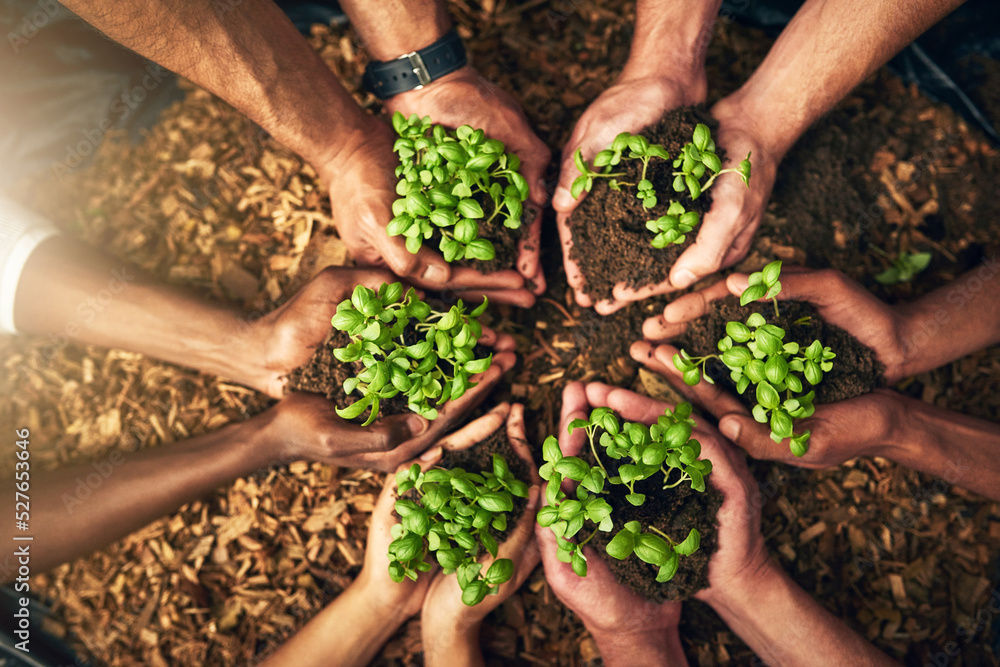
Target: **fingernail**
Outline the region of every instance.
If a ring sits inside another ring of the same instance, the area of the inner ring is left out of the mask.
[[[406,423],[411,436],[418,436],[424,433],[429,427],[429,421],[419,415],[413,414],[408,417]]]
[[[565,209],[572,205],[573,199],[569,191],[564,188],[557,188],[552,200],[553,207],[559,210]]]
[[[437,283],[444,283],[448,278],[448,270],[444,267],[438,264],[431,264],[427,266],[422,278],[428,282]]]
[[[440,446],[436,446],[426,451],[420,455],[419,460],[424,461],[431,461],[435,459],[440,456],[442,452],[442,448]]]
[[[680,269],[675,273],[675,278],[671,279],[671,283],[676,287],[680,289],[686,288],[696,281],[696,277],[690,270],[684,269]]]
[[[719,428],[722,434],[730,440],[736,442],[739,438],[742,428],[740,421],[735,418],[725,418],[719,423]]]

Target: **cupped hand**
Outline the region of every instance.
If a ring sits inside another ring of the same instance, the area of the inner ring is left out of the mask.
[[[781,278],[782,288],[777,300],[796,300],[813,304],[825,322],[842,328],[874,351],[878,360],[885,365],[885,379],[891,383],[902,378],[904,357],[901,340],[902,318],[895,310],[875,297],[859,284],[837,270],[810,270],[797,267],[783,267]],[[708,313],[713,302],[731,295],[739,297],[748,285],[748,276],[744,274],[731,274],[727,279],[701,291],[685,295],[667,305],[662,316],[648,319],[643,326],[644,337],[653,341],[662,341],[681,335],[686,329],[687,323]]]
[[[723,503],[718,514],[718,549],[709,563],[709,587],[697,593],[695,597],[707,602],[724,598],[729,590],[740,588],[753,580],[757,573],[771,564],[760,529],[761,510],[764,500],[758,486],[748,470],[743,453],[736,449],[711,427],[699,422],[693,432],[702,446],[702,457],[712,461],[713,468],[707,479],[723,496]],[[610,407],[625,419],[651,424],[671,405],[629,391],[598,383],[591,383],[586,386],[586,397],[592,405]]]
[[[425,650],[437,653],[447,652],[446,646],[454,637],[466,635],[477,628],[486,615],[511,596],[523,583],[539,561],[539,553],[533,542],[533,527],[538,506],[541,486],[525,435],[523,406],[519,404],[508,405],[504,403],[462,429],[440,440],[437,447],[427,454],[433,458],[443,451],[458,451],[472,447],[481,442],[506,422],[507,437],[516,454],[526,462],[532,472],[531,480],[521,480],[530,483],[528,502],[520,519],[503,543],[499,545],[497,558],[511,559],[516,567],[509,581],[501,585],[497,595],[487,595],[483,601],[471,608],[461,601],[462,593],[455,574],[445,575],[439,571],[434,577],[423,603],[422,622]],[[483,570],[487,570],[492,561],[487,554]]]
[[[599,151],[608,147],[620,132],[636,133],[659,120],[665,112],[677,107],[702,102],[705,96],[705,85],[690,85],[664,77],[635,77],[624,76],[592,103],[579,119],[570,138],[563,150],[559,181],[552,203],[557,213],[557,221],[567,279],[574,292],[578,304],[584,307],[593,306],[593,300],[583,289],[587,281],[576,262],[570,258],[570,250],[573,246],[570,217],[586,193],[582,193],[580,199],[573,199],[571,192],[572,183],[579,174],[572,157],[581,148],[584,159],[589,162]],[[603,314],[613,312],[625,304],[603,301],[595,308]]]
[[[769,426],[756,422],[747,408],[731,393],[721,386],[701,382],[693,387],[687,386],[672,360],[678,349],[668,344],[656,346],[642,340],[632,345],[631,354],[633,358],[666,378],[677,389],[714,416],[723,435],[756,459],[774,460],[809,469],[833,467],[859,456],[890,456],[903,430],[905,408],[900,395],[893,391],[881,389],[850,400],[816,406],[815,412],[811,417],[796,421],[796,432],[810,431],[809,448],[804,456],[796,457],[791,451],[787,442],[776,443],[771,439]]]
[[[493,334],[497,346],[490,369],[469,379],[474,385],[459,399],[445,403],[435,420],[431,421],[410,412],[381,417],[367,427],[344,420],[336,415],[334,405],[323,397],[311,394],[290,394],[267,412],[263,436],[273,442],[276,449],[276,461],[305,460],[316,461],[347,467],[360,467],[391,471],[399,464],[427,450],[487,396],[505,372],[514,366],[513,340],[508,336],[497,337]]]
[[[548,199],[544,178],[544,173],[551,159],[551,152],[533,131],[521,107],[509,94],[485,79],[472,66],[466,66],[418,90],[409,91],[386,100],[386,108],[391,113],[398,111],[406,115],[429,116],[433,122],[454,128],[464,125],[483,130],[490,137],[503,141],[508,151],[516,154],[521,160],[521,172],[529,186],[529,202],[534,205],[525,208],[525,218],[530,220],[519,245],[519,255],[516,268],[518,274],[533,284],[532,292],[537,295],[545,292],[546,282],[539,260],[541,212]],[[477,288],[501,285],[499,279],[510,272],[502,272],[477,278],[474,284],[464,279],[464,284]],[[511,281],[502,284],[508,289],[516,290],[521,285],[511,288]]]
[[[631,648],[637,651],[634,655],[641,655],[640,646],[645,646],[668,630],[676,631],[681,612],[681,604],[673,602],[658,604],[646,600],[618,582],[601,556],[590,547],[584,547],[587,564],[587,577],[580,577],[574,572],[570,564],[559,561],[557,554],[557,541],[552,531],[536,524],[535,535],[541,552],[546,578],[557,597],[579,617],[598,643],[606,661],[628,663],[630,656],[623,654]],[[585,434],[582,428],[568,434],[568,426],[573,419],[588,419],[590,405],[596,407],[604,403],[588,401],[589,393],[585,393],[584,385],[578,382],[567,385],[563,392],[559,434],[560,449],[565,456],[577,456],[585,445]],[[599,401],[603,398],[595,394],[594,398]]]

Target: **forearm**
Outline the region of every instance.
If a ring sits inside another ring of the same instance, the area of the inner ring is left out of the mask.
[[[260,388],[263,381],[253,369],[253,361],[262,359],[262,343],[257,340],[256,330],[234,309],[209,303],[181,290],[154,284],[133,267],[123,262],[117,262],[65,237],[53,237],[33,251],[23,269],[14,302],[15,322],[20,332],[48,335],[58,346],[71,341],[111,348],[129,349],[165,361],[191,367]]]
[[[3,522],[0,538],[9,544],[14,536],[31,536],[32,563],[40,572],[96,550],[226,483],[273,462],[269,444],[260,437],[253,420],[180,443],[166,443],[157,448],[135,452],[116,451],[94,462],[60,469],[52,472],[31,474],[27,480],[27,494],[30,498],[28,530],[14,532],[12,522]],[[13,499],[15,490],[6,485],[0,492]]]
[[[931,0],[915,3],[904,0],[872,0],[868,2],[853,0],[808,0],[795,15],[773,46],[764,61],[744,86],[719,106],[730,109],[754,126],[766,149],[779,160],[811,124],[830,109],[855,86],[933,24],[960,4],[962,0]]]
[[[332,159],[364,115],[324,63],[272,0],[243,0],[239,2],[214,2],[158,0],[68,0],[63,4],[114,40],[207,89],[240,110],[285,145],[319,167]]]
[[[360,577],[265,662],[263,667],[323,667],[330,665],[348,667],[368,665],[407,618],[398,612],[399,607],[385,608],[372,601],[377,597],[367,592]]]
[[[341,5],[350,18],[352,25],[361,36],[372,59],[383,61],[395,59],[401,55],[427,47],[446,34],[452,25],[445,3],[438,0],[393,0],[385,2],[371,2],[367,0],[342,0]]]
[[[900,348],[902,359],[901,378],[936,368],[974,352],[1000,343],[1000,299],[996,298],[996,282],[1000,268],[1000,258],[994,256],[987,259],[977,268],[964,274],[953,283],[940,288],[910,304],[896,307],[902,320],[900,335]]]
[[[423,620],[423,641],[424,659],[426,667],[480,667],[485,665],[479,643],[481,623],[449,625],[436,623],[425,614]]]
[[[1000,425],[939,408],[921,401],[900,397],[900,413],[906,417],[900,420],[901,432],[888,456],[900,465],[939,477],[949,484],[957,485],[995,500],[1000,500]]]
[[[619,632],[604,633],[591,632],[606,666],[608,667],[630,667],[638,664],[661,665],[669,667],[687,666],[688,663],[681,644],[678,627],[676,625],[659,633],[647,632],[640,636]]]
[[[859,667],[896,664],[822,607],[797,585],[772,560],[742,582],[706,600],[733,631],[768,664],[777,667],[801,666],[806,667],[851,665]]]
[[[713,31],[713,27],[721,5],[721,0],[678,1],[674,0],[639,0],[636,10],[637,14],[635,29],[628,62],[623,73],[624,77],[638,78],[664,76],[694,85],[705,86],[705,56]]]

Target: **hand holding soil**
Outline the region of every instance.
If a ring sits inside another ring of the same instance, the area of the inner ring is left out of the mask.
[[[455,664],[457,657],[468,651],[479,651],[478,635],[481,622],[486,616],[514,593],[539,563],[539,553],[534,543],[532,529],[540,495],[540,483],[524,433],[524,409],[522,405],[502,403],[485,415],[439,441],[436,447],[421,458],[432,465],[444,454],[445,458],[477,446],[486,447],[491,436],[506,423],[506,441],[527,466],[531,476],[528,498],[520,517],[499,546],[496,559],[511,559],[514,563],[514,572],[510,579],[501,585],[499,594],[487,596],[479,603],[471,607],[463,603],[461,590],[455,574],[446,575],[440,572],[434,576],[423,602],[422,621],[423,645],[427,664]],[[488,558],[484,566],[485,572],[492,560]],[[472,472],[473,467],[462,464]],[[431,579],[425,575],[417,579]]]
[[[622,79],[599,96],[582,115],[576,125],[574,131],[563,150],[559,181],[552,203],[557,213],[557,221],[567,279],[574,292],[577,303],[584,307],[593,306],[595,299],[583,290],[586,280],[577,262],[569,256],[574,243],[569,227],[570,216],[586,195],[574,200],[570,192],[572,183],[579,174],[574,164],[573,155],[578,149],[582,150],[583,158],[589,161],[601,150],[605,149],[620,132],[636,133],[658,121],[667,110],[703,101],[704,91],[695,91],[681,83],[660,77],[645,77],[632,79]],[[604,315],[620,308],[623,304],[613,305],[602,300],[596,307]]]
[[[528,307],[534,302],[530,295],[543,294],[546,284],[539,258],[542,207],[547,203],[548,197],[543,176],[552,154],[534,132],[519,105],[504,91],[481,76],[474,68],[467,66],[445,76],[420,90],[409,91],[386,100],[386,109],[390,114],[398,111],[406,115],[428,116],[435,122],[454,129],[464,124],[483,129],[488,136],[504,142],[508,150],[521,159],[521,172],[529,186],[529,202],[535,206],[526,206],[525,213],[533,212],[530,218],[526,215],[524,234],[519,241],[516,271],[510,270],[484,275],[472,269],[454,268],[453,284],[478,289],[490,289],[490,297]],[[507,290],[506,295],[494,290]]]

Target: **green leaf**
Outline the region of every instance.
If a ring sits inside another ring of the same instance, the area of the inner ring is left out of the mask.
[[[751,337],[751,332],[749,327],[739,322],[732,321],[727,323],[726,328],[726,332],[735,342],[742,343],[747,342]]]
[[[656,578],[656,582],[663,583],[670,581],[675,575],[678,569],[679,563],[679,558],[676,552],[672,552],[668,558],[667,562],[662,567],[661,565]]]
[[[580,481],[587,475],[590,470],[590,466],[580,458],[573,456],[558,459],[554,467],[555,471],[566,477],[575,481]]]
[[[805,362],[804,375],[807,381],[814,386],[818,385],[823,380],[823,372],[818,364],[810,359]]]
[[[633,553],[635,546],[635,536],[633,532],[627,529],[621,529],[606,546],[607,553],[614,558],[621,560],[628,558]]]
[[[721,358],[724,364],[730,368],[742,368],[753,359],[753,355],[747,348],[739,346],[740,347],[733,347],[727,350],[722,354]],[[730,324],[738,324],[731,321]]]
[[[776,355],[768,358],[765,364],[765,374],[768,380],[773,384],[779,384],[784,381],[788,373],[788,364],[782,355]]]
[[[689,386],[695,386],[700,383],[701,377],[701,373],[696,369],[684,372],[682,377],[685,384]]]
[[[686,186],[690,193],[692,199],[697,199],[700,195],[702,191],[701,186],[697,178],[692,175],[688,175],[684,177]]]
[[[661,566],[667,563],[672,548],[664,539],[654,534],[648,533],[643,533],[637,536],[634,549],[635,554],[642,560],[653,565]]]
[[[758,300],[764,297],[768,289],[763,285],[759,284],[757,285],[751,285],[741,294],[740,301],[741,306],[745,306],[750,303]]]
[[[776,407],[780,404],[780,398],[776,389],[766,381],[758,383],[756,390],[756,397],[759,404],[770,410]]]
[[[482,373],[490,368],[492,361],[492,354],[491,356],[481,359],[475,359],[464,364],[463,369],[471,375]]]
[[[372,403],[374,399],[373,395],[368,395],[344,409],[336,408],[335,411],[337,415],[343,419],[353,419],[361,415]]]
[[[685,351],[683,350],[673,356],[673,361],[675,368],[676,368],[683,373],[696,369],[695,365]]]
[[[590,172],[586,165],[583,159],[582,154],[582,149],[578,148],[574,153],[573,157],[575,165],[577,169],[581,174],[586,174]]]
[[[681,542],[674,546],[674,551],[681,555],[690,555],[697,551],[700,545],[700,534],[697,530],[692,528],[686,538]]]
[[[478,502],[481,507],[491,512],[508,512],[513,510],[513,503],[509,495],[505,493],[493,492],[488,492],[481,495]]]
[[[484,214],[482,207],[476,200],[470,198],[466,198],[459,201],[457,208],[458,213],[465,218],[474,219],[482,218]]]
[[[581,577],[586,577],[587,573],[587,564],[586,560],[578,550],[577,550],[572,553],[571,562],[571,567],[576,574]]]
[[[492,557],[496,558],[498,551],[498,546],[493,536],[486,532],[480,532],[479,537],[480,541]],[[501,582],[489,582],[492,583],[503,583]]]
[[[495,250],[493,244],[488,240],[481,238],[477,238],[467,245],[466,252],[466,256],[471,258],[478,259],[485,261],[492,260],[495,256]]]
[[[556,437],[552,436],[548,436],[543,443],[543,460],[550,462],[554,462],[558,461],[563,457]]]
[[[495,560],[489,568],[484,576],[485,582],[490,585],[498,585],[506,582],[510,580],[514,572],[514,562],[510,559],[503,558]]]
[[[410,533],[393,542],[389,546],[389,553],[397,558],[400,562],[407,562],[418,556],[423,551],[423,540],[421,536],[413,533]]]
[[[811,432],[807,431],[802,434],[793,437],[790,442],[790,449],[794,456],[799,457],[804,456],[808,451],[808,443]]]
[[[778,282],[782,263],[779,259],[766,265],[762,271],[762,278],[765,285],[771,286]]]
[[[489,587],[482,580],[474,580],[469,582],[462,592],[461,598],[463,603],[468,606],[474,606],[482,602],[489,592]]]
[[[536,520],[539,525],[546,528],[556,522],[559,518],[558,508],[551,505],[546,505],[539,510],[536,516]]]
[[[792,419],[785,410],[779,408],[773,410],[771,413],[770,425],[772,433],[778,436],[779,440],[792,436],[793,424]]]
[[[638,507],[643,505],[645,501],[646,497],[644,494],[638,493],[631,493],[626,495],[627,501],[634,506]]]
[[[701,123],[697,124],[693,133],[693,140],[694,146],[700,150],[706,150],[706,149],[711,138],[711,132],[707,126]]]
[[[707,152],[703,152],[702,157],[702,161],[706,168],[714,173],[718,173],[722,168],[722,164],[720,158],[715,153]]]

